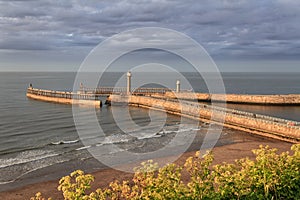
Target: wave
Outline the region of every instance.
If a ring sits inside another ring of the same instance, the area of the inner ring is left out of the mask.
[[[0,181],[0,185],[2,185],[12,183],[16,181],[27,174],[28,174],[37,170],[47,167],[52,165],[61,163],[69,161],[67,160],[61,160],[53,163],[51,163],[43,164],[27,171],[10,180],[4,181]]]
[[[52,142],[49,144],[56,145],[67,144],[71,144],[79,142],[78,138],[77,140],[72,140],[68,141],[62,140],[56,142]]]
[[[124,143],[134,140],[134,138],[132,136],[128,135],[123,135],[117,134],[119,135],[113,135],[105,137],[104,141],[100,143],[104,145],[107,144],[111,144]]]
[[[167,130],[163,129],[163,130],[157,133],[157,135],[166,135],[172,133],[180,133],[184,132],[197,131],[201,130],[201,128],[180,128],[177,130]]]
[[[0,168],[4,168],[9,167],[14,165],[18,165],[27,163],[43,159],[60,155],[60,154],[52,152],[53,151],[35,150],[31,150],[29,151],[25,151],[20,153],[14,158],[0,159]]]
[[[161,137],[164,135],[157,133],[155,133],[150,135],[148,134],[142,135],[137,137],[137,139],[141,140],[145,139],[156,138]]]
[[[135,139],[140,140],[147,139],[156,137],[160,137],[162,136],[157,134],[157,133],[150,131],[135,131],[137,132],[132,132],[127,134],[133,138],[130,140],[137,140]]]
[[[7,183],[12,183],[18,179],[14,179],[12,180],[7,181],[3,181],[1,182],[0,180],[0,185],[9,184]],[[24,173],[24,175],[25,175],[25,174]]]
[[[88,149],[94,147],[100,147],[100,146],[116,144],[132,142],[138,139],[142,139],[154,137],[161,137],[160,135],[156,135],[154,134],[150,136],[148,135],[139,135],[139,137],[134,136],[136,135],[124,134],[118,134],[114,135],[106,136],[102,142],[94,144],[92,144],[85,146],[77,148],[76,151]]]
[[[76,151],[78,151],[88,149],[94,147],[99,147],[99,146],[115,144],[126,143],[133,142],[137,140],[144,140],[153,138],[157,138],[162,137],[169,134],[176,133],[186,132],[202,130],[199,128],[192,128],[182,127],[184,128],[180,128],[177,130],[167,130],[163,129],[162,131],[156,133],[146,132],[138,132],[134,133],[134,132],[126,134],[118,134],[107,136],[106,136],[102,142],[96,144],[92,144],[85,146],[77,148]]]
[[[92,145],[87,145],[89,146],[85,146],[77,148],[76,151],[87,149],[92,147]],[[96,146],[97,146],[97,145],[96,144]]]

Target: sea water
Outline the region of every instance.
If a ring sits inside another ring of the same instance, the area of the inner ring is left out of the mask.
[[[0,77],[0,191],[6,190],[41,181],[56,179],[77,169],[82,169],[90,172],[107,167],[95,160],[89,152],[89,148],[99,147],[109,145],[117,145],[125,151],[141,152],[152,151],[160,148],[166,144],[177,134],[189,134],[189,130],[179,129],[180,117],[168,114],[164,127],[156,133],[152,133],[151,130],[143,130],[135,134],[135,138],[122,132],[115,123],[111,107],[106,105],[95,110],[99,122],[105,134],[99,143],[88,146],[84,146],[78,134],[74,123],[71,105],[58,104],[33,100],[26,97],[26,90],[29,83],[38,88],[57,90],[72,90],[76,73],[70,72],[1,72]],[[223,73],[222,75],[227,93],[252,94],[289,94],[300,93],[300,73]],[[293,120],[300,121],[300,106],[269,106],[247,105],[227,105],[229,107]],[[259,140],[263,138],[227,128],[224,128],[217,145],[223,145],[250,140]],[[130,111],[135,123],[141,126],[146,126],[150,121],[148,110],[140,108],[130,107]],[[204,82],[202,78],[192,73],[184,74],[192,84],[195,91],[208,92]],[[191,147],[195,150],[200,147],[207,125],[201,123],[201,128]],[[118,73],[108,73],[102,83],[110,87],[122,74]],[[155,120],[162,120],[163,116],[159,111],[153,111],[156,115]],[[96,132],[90,135],[91,141],[99,136]],[[170,77],[169,81],[175,85],[174,77]],[[122,123],[128,123],[125,118]],[[82,108],[83,115],[86,108]],[[117,109],[125,109],[121,106]],[[88,115],[84,117],[89,119]]]

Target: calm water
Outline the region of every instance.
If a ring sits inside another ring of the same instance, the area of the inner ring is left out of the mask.
[[[74,124],[71,105],[66,105],[42,102],[26,99],[26,89],[29,83],[40,88],[63,90],[70,90],[73,86],[75,73],[50,73],[46,72],[26,73],[0,73],[0,191],[40,181],[55,179],[64,175],[78,168],[91,171],[105,167],[94,159],[83,146],[76,131]],[[287,74],[229,73],[224,73],[223,77],[227,93],[270,94],[279,94],[300,93],[300,74]],[[96,110],[97,116],[106,135],[101,145],[117,144],[135,152],[138,147],[140,151],[159,148],[163,144],[167,142],[178,133],[178,124],[180,118],[169,114],[164,129],[164,133],[154,137],[147,137],[146,131],[140,133],[141,137],[133,140],[125,135],[117,128],[112,116],[111,107],[105,106]],[[271,106],[227,105],[235,108],[300,121],[300,106]],[[248,140],[262,140],[262,138],[225,128],[218,145],[221,145]],[[148,111],[140,108],[130,108],[131,115],[139,125],[148,124],[149,120]],[[194,84],[197,91],[206,91],[204,82],[193,74],[187,74],[188,79]],[[206,133],[200,130],[192,146],[195,149],[199,148],[199,144]],[[109,74],[103,81],[110,87],[110,81],[118,78],[121,74]],[[156,112],[156,120],[160,120],[160,113]],[[179,134],[188,134],[187,130]],[[174,82],[173,77],[169,81]],[[86,108],[82,108],[83,113]],[[97,132],[92,138],[97,136]]]

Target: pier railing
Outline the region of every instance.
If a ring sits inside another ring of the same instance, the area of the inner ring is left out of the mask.
[[[70,99],[87,100],[99,100],[100,96],[96,95],[97,94],[85,93],[81,93],[79,92],[77,93],[65,91],[60,91],[48,90],[32,88],[29,87],[27,90],[27,93],[36,95],[41,96],[59,98]]]
[[[85,93],[92,94],[97,94],[95,95],[104,94],[108,95],[111,94],[126,94],[127,92],[127,88],[123,87],[105,87],[93,88],[89,88],[83,87],[85,88],[81,88],[80,91]],[[140,95],[159,94],[164,94],[167,92],[173,91],[173,90],[166,88],[133,88],[131,94],[134,95]]]
[[[126,88],[122,87],[112,87],[90,88],[81,88],[78,92],[62,91],[49,90],[33,88],[34,87],[30,87],[27,89],[27,93],[38,95],[42,96],[59,98],[72,99],[76,99],[95,100],[99,100],[100,97],[104,95],[117,94],[125,94],[127,93]],[[164,94],[168,92],[173,90],[166,88],[137,88],[132,90],[132,95],[143,95],[160,94]]]
[[[190,117],[216,121],[218,123],[224,123],[229,126],[244,130],[258,131],[259,134],[266,134],[272,137],[282,138],[287,141],[295,141],[300,142],[300,122],[273,117],[265,115],[232,109],[190,101],[174,99],[175,98],[165,98],[164,95],[150,95],[153,94],[162,93],[168,90],[164,88],[140,88],[133,92],[134,95],[110,95],[110,100],[115,102],[128,103],[132,105],[142,105],[150,108],[152,107],[161,110],[167,110],[168,112],[185,116]],[[60,91],[37,89],[30,86],[27,90],[27,96],[33,98],[47,101],[71,103],[89,102],[96,105],[101,104],[100,98],[104,93],[107,94],[112,91],[116,91],[116,88],[102,88],[101,93],[91,92],[85,90],[76,92]],[[117,92],[124,92],[124,88],[120,88]],[[213,119],[211,118],[216,114],[217,118]],[[90,101],[81,101],[82,100],[92,100]],[[45,97],[53,97],[51,98],[43,98]],[[75,100],[81,100],[79,101],[72,101]]]
[[[206,109],[213,110],[219,112],[225,113],[228,115],[237,115],[240,117],[251,119],[253,119],[263,121],[267,123],[278,124],[294,128],[300,129],[300,122],[292,120],[283,119],[281,118],[275,117],[259,114],[243,111],[216,106],[209,105],[195,102],[185,101],[183,100],[179,102],[183,105],[190,106],[192,106],[199,109]],[[178,99],[177,101],[173,99],[168,99],[168,101],[171,101],[178,102]]]
[[[269,124],[278,125],[282,127],[285,127],[300,130],[300,122],[296,121],[290,120],[259,114],[243,111],[236,110],[218,106],[214,106],[201,103],[188,101],[184,100],[178,100],[170,98],[148,97],[142,97],[144,98],[148,98],[160,100],[168,102],[172,102],[177,103],[179,107],[186,108],[181,110],[182,114],[191,115],[195,114],[194,118],[195,117],[200,117],[198,116],[200,112],[201,111],[206,110],[206,111],[219,113],[228,116],[237,116],[237,117],[246,119],[253,120]],[[189,112],[192,110],[194,112]]]
[[[290,120],[259,114],[243,111],[232,109],[222,107],[209,105],[196,102],[187,101],[181,100],[179,104],[186,106],[190,106],[196,109],[203,109],[212,110],[224,113],[228,115],[237,115],[244,118],[253,119],[263,121],[269,123],[282,125],[295,128],[300,129],[300,122],[296,121]],[[27,93],[42,96],[59,98],[70,99],[96,100],[100,100],[101,94],[118,93],[125,93],[125,88],[116,88],[110,87],[96,88],[97,90],[88,89],[83,91],[74,92],[64,91],[59,91],[40,89],[30,87],[27,89]],[[137,88],[139,89],[133,90],[135,95],[141,94],[145,95],[146,94],[155,94],[159,93],[160,94],[171,90],[166,88]],[[155,98],[171,102],[178,102],[178,100],[170,98],[166,98],[150,97]]]
[[[173,114],[190,117],[204,121],[211,121],[215,123],[221,123],[228,127],[260,135],[292,142],[300,143],[300,125],[298,121],[287,120],[243,111],[239,111],[232,109],[228,109],[223,107],[207,105],[189,101],[164,98],[140,96],[130,96],[112,95],[109,100],[116,103],[128,103],[133,106],[144,107],[156,110],[166,111]]]

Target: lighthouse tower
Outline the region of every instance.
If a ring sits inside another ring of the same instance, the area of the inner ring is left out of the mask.
[[[181,81],[177,80],[176,85],[176,92],[179,93],[180,91],[180,82]]]
[[[131,77],[132,75],[130,71],[128,71],[127,74],[127,95],[130,95],[131,93]]]

